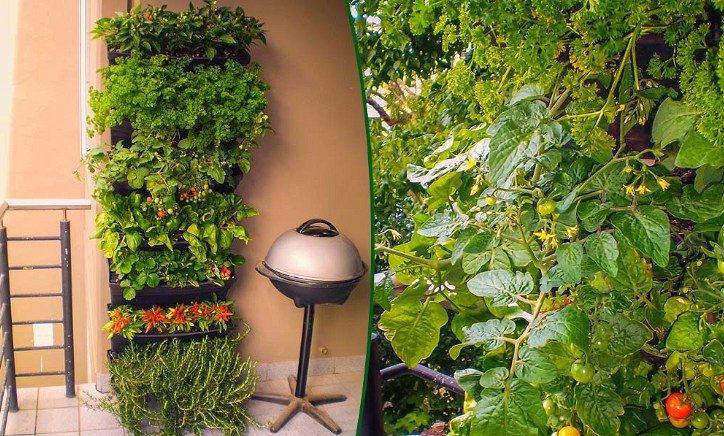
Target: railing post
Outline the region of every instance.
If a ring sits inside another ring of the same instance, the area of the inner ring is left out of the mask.
[[[12,328],[12,318],[10,306],[9,267],[7,241],[8,243],[7,229],[0,224],[0,304],[4,309],[5,312],[2,317],[3,343],[4,355],[6,360],[7,374],[7,384],[8,406],[9,410],[14,412],[18,411],[16,376],[14,357],[14,348]]]
[[[64,338],[65,372],[66,397],[70,398],[75,397],[74,345],[73,336],[72,286],[71,251],[70,226],[70,222],[64,219],[60,224],[61,271],[62,277],[62,302],[63,320]]]

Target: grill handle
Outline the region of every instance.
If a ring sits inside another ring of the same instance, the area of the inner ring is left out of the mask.
[[[308,220],[299,226],[296,230],[298,233],[309,236],[322,237],[331,237],[338,236],[339,232],[333,224],[323,219],[317,218],[312,219]],[[329,228],[325,228],[318,226],[314,225],[320,223],[325,224]]]

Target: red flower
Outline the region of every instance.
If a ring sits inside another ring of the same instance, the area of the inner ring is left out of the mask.
[[[220,305],[214,304],[213,308],[216,313],[214,317],[214,321],[222,321],[227,322],[233,315],[228,306],[224,305]]]
[[[200,304],[198,302],[194,302],[192,306],[189,308],[189,312],[190,316],[189,315],[189,320],[192,321],[201,317],[202,313]]]
[[[180,324],[185,324],[187,321],[186,316],[186,312],[184,304],[180,304],[180,305],[172,309],[169,313],[169,317],[173,323]]]
[[[156,309],[148,310],[143,310],[143,315],[142,319],[146,324],[146,334],[153,328],[159,329],[163,323],[167,323],[170,321],[161,313],[163,308],[159,307],[154,308]]]
[[[127,316],[123,317],[119,314],[111,325],[111,332],[115,334],[119,334],[123,332],[124,328],[131,323],[131,318]]]

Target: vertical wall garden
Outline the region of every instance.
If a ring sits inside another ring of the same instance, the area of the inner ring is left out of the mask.
[[[216,6],[215,0],[205,0],[205,5],[177,13],[163,7],[140,7],[97,21],[93,36],[106,39],[110,66],[101,69],[103,89],[91,89],[90,104],[94,114],[89,121],[91,135],[110,131],[111,142],[89,152],[86,161],[95,181],[94,197],[100,206],[94,237],[109,261],[111,301],[106,329],[112,342],[109,365],[115,397],[105,403],[133,433],[140,433],[145,423],[172,434],[185,429],[219,428],[230,434],[243,431],[251,419],[242,403],[254,391],[254,362],[240,360],[234,348],[247,328],[234,314],[226,293],[235,279],[234,268],[245,260],[232,252],[233,241],[250,239],[241,221],[257,213],[233,192],[250,165],[250,151],[256,144],[254,140],[268,128],[266,86],[260,76],[260,65],[250,63],[248,48],[254,42],[265,40],[259,20],[245,15],[243,10]],[[233,326],[239,331],[237,336],[225,336]]]
[[[657,1],[601,0],[597,1],[521,0],[483,2],[414,2],[353,0],[369,99],[381,115],[371,123],[376,184],[401,186],[396,191],[386,186],[377,209],[397,212],[396,219],[384,222],[391,229],[378,235],[377,252],[407,289],[395,296],[389,280],[377,289],[381,314],[377,325],[399,358],[409,366],[440,355],[440,348],[459,363],[453,375],[466,392],[465,408],[448,426],[450,434],[465,435],[633,435],[724,434],[724,141],[724,53],[720,46],[722,2],[698,0]],[[473,352],[473,360],[458,361],[462,353]],[[391,238],[412,228],[400,243]],[[411,161],[400,169],[397,154]],[[439,336],[449,328],[455,338]]]

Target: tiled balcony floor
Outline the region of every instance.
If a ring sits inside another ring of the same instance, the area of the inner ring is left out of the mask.
[[[95,389],[95,384],[78,385],[77,398],[69,399],[65,397],[65,390],[63,386],[35,388],[18,388],[19,412],[10,413],[5,435],[39,435],[124,436],[128,434],[119,425],[113,416],[106,412],[93,410],[84,403],[83,398],[102,396]],[[341,427],[343,435],[355,435],[359,411],[363,380],[361,373],[339,373],[308,377],[308,392],[347,394],[347,401],[321,406]],[[302,412],[294,416],[278,433],[272,433],[265,429],[251,427],[248,435],[321,436],[333,434]],[[246,406],[262,424],[272,420],[283,410],[284,406],[250,399]],[[286,380],[272,380],[257,383],[257,392],[286,394],[289,390]],[[215,435],[220,433],[209,431],[204,434]]]

